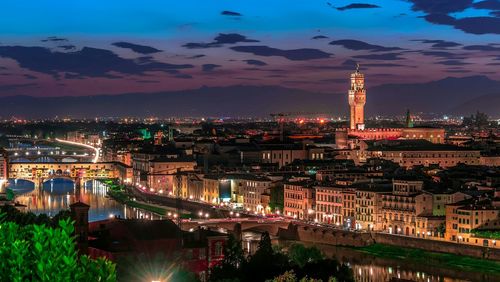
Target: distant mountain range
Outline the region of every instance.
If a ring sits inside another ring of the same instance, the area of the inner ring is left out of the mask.
[[[274,86],[249,86],[240,85],[225,87],[203,87],[198,89],[155,93],[132,93],[116,95],[105,95],[70,97],[42,97],[20,96],[0,97],[0,116],[4,118],[16,117],[31,118],[72,117],[76,118],[89,117],[113,117],[130,116],[145,117],[149,116],[168,117],[177,116],[181,117],[192,116],[264,117],[277,112],[307,112],[337,114],[345,114],[348,110],[346,93],[325,94]],[[403,114],[408,107],[412,112],[441,113],[450,113],[468,115],[478,110],[485,112],[492,116],[500,116],[500,81],[492,80],[484,76],[473,76],[461,78],[446,78],[441,80],[417,84],[385,84],[368,89],[366,110],[368,115],[381,114]]]
[[[366,109],[368,113],[373,115],[378,113],[389,114],[399,114],[404,113],[407,108],[413,112],[440,113],[464,115],[468,115],[474,113],[478,110],[492,116],[500,117],[500,81],[492,80],[485,76],[468,76],[470,77],[456,78],[450,77],[440,80],[425,83],[411,84],[385,84],[368,89]]]

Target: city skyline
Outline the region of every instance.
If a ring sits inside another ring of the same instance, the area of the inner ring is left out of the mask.
[[[0,238],[0,281],[150,281],[154,282],[367,281],[498,281],[500,272],[500,0],[241,0],[41,1],[3,1],[0,11]]]
[[[496,70],[500,64],[499,21],[498,13],[500,4],[496,1],[440,1],[440,5],[430,6],[424,1],[395,1],[325,1],[303,2],[273,1],[264,8],[247,1],[233,1],[203,2],[183,1],[153,2],[139,7],[130,3],[118,2],[95,3],[91,2],[55,4],[41,1],[24,10],[20,3],[5,3],[0,20],[0,96],[25,95],[38,97],[160,92],[221,86],[242,85],[264,86],[275,85],[315,92],[336,94],[345,93],[348,88],[346,77],[355,67],[356,62],[361,64],[361,69],[367,76],[367,88],[390,83],[423,83],[448,77],[485,76],[492,80],[500,80]]]

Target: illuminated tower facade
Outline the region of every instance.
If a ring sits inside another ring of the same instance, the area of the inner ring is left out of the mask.
[[[364,85],[364,76],[359,70],[359,64],[358,64],[355,72],[351,74],[351,86],[348,95],[350,110],[350,129],[358,129],[363,130],[365,126],[364,123],[364,108],[366,101],[366,91]]]

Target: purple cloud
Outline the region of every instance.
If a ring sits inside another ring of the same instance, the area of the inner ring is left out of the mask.
[[[158,71],[170,73],[176,73],[180,69],[192,68],[194,66],[187,64],[172,64],[154,61],[149,57],[143,57],[136,60],[122,58],[109,50],[85,47],[80,50],[71,52],[64,52],[52,51],[48,48],[40,47],[8,46],[0,46],[0,57],[10,58],[17,61],[19,65],[23,68],[38,72],[50,74],[57,78],[59,72],[68,72],[79,76],[92,77],[111,77],[109,72],[116,72],[120,73],[142,75],[146,72],[154,71]]]
[[[112,43],[112,45],[117,47],[129,49],[137,53],[144,54],[150,54],[155,53],[162,52],[161,50],[148,46],[141,45],[125,42],[114,42],[116,43]]]
[[[250,53],[260,56],[278,56],[286,58],[293,61],[307,60],[327,58],[331,57],[333,55],[317,49],[306,48],[286,50],[274,48],[267,46],[238,46],[229,48],[237,52]]]
[[[261,66],[265,66],[268,64],[264,62],[259,60],[250,59],[248,60],[242,60],[245,62],[250,65]]]
[[[375,5],[371,4],[361,3],[354,3],[342,7],[338,7],[337,10],[342,11],[353,9],[365,9],[376,8],[380,8],[380,6]]]
[[[221,15],[228,16],[238,17],[242,16],[242,14],[237,12],[225,10],[226,11],[222,11],[221,14]]]
[[[242,34],[233,33],[225,34],[221,33],[216,37],[215,36],[214,41],[207,43],[187,43],[182,46],[189,49],[198,49],[209,48],[220,47],[226,44],[246,43],[250,43],[259,42],[258,40],[250,39],[249,40],[246,36],[240,35]]]
[[[362,41],[349,39],[346,39],[342,40],[336,40],[329,43],[331,45],[337,45],[342,46],[347,49],[358,51],[359,50],[369,50],[375,52],[390,51],[403,50],[402,48],[396,47],[388,47],[377,45],[367,43]]]

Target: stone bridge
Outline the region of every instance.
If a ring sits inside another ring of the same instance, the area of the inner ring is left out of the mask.
[[[234,219],[226,219],[218,220],[220,219],[208,220],[198,220],[187,222],[182,222],[182,229],[186,231],[192,230],[200,227],[204,227],[218,231],[230,232],[237,235],[238,237],[241,236],[241,232],[250,231],[256,232],[260,233],[267,232],[271,235],[277,236],[280,229],[288,229],[289,221],[282,220],[278,220],[258,219],[249,218],[240,220]]]
[[[21,162],[17,163],[10,163],[9,166],[8,177],[11,179],[19,179],[31,181],[35,184],[35,189],[37,190],[42,187],[43,183],[51,179],[55,179],[59,178],[71,180],[75,183],[77,187],[81,186],[85,181],[97,179],[107,179],[120,177],[119,172],[115,163],[102,163],[82,162],[62,163],[58,162],[44,163]]]

